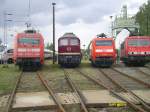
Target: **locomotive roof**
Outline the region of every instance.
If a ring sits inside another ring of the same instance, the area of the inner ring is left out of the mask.
[[[62,38],[65,37],[77,37],[74,33],[70,32],[69,33],[65,33],[62,37]]]
[[[23,31],[26,33],[36,33],[36,30],[32,29],[28,29],[28,30]]]
[[[41,37],[43,38],[41,34],[37,32],[35,33],[30,33],[20,32],[22,33],[18,33],[16,36],[16,38],[24,38],[28,37],[26,38],[30,37],[35,38],[40,38],[38,37],[42,38]]]
[[[42,35],[40,33],[33,29],[26,29],[28,30],[24,30],[24,32],[18,33],[19,36],[28,35]]]
[[[103,33],[95,35],[98,37],[96,38],[107,38],[107,35]]]
[[[27,33],[24,32],[16,34],[20,36],[27,35],[31,36],[34,35],[42,35],[39,33]]]
[[[111,37],[107,38],[109,37],[103,38],[97,38],[97,37],[92,40],[113,40],[115,39]]]

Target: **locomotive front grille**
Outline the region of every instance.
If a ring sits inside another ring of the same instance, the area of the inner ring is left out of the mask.
[[[113,57],[96,57],[96,60],[113,60]]]
[[[97,65],[105,66],[109,66],[112,65],[115,61],[116,60],[112,57],[96,57],[95,61],[93,62]]]
[[[134,60],[143,61],[150,61],[150,56],[140,56],[136,55],[138,56],[128,56],[128,59],[131,61],[136,61]]]
[[[80,63],[81,59],[81,56],[79,55],[59,55],[58,58],[58,63],[67,63],[65,64],[70,63]]]

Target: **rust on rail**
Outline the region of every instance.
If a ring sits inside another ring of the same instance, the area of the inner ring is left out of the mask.
[[[85,101],[83,100],[83,96],[79,89],[78,88],[74,83],[69,76],[69,73],[65,70],[64,69],[64,73],[66,77],[66,79],[68,82],[70,86],[76,94],[78,97],[81,104],[81,106],[84,112],[89,112],[85,104]]]
[[[144,107],[147,111],[150,111],[150,106],[146,104],[145,100],[144,102],[143,100],[144,99],[142,99],[130,90],[126,88],[117,81],[110,76],[106,73],[103,71],[105,70],[99,69],[99,73],[100,72],[103,74],[111,81],[120,88],[126,92],[128,92],[130,94],[140,102]]]
[[[49,86],[51,85],[48,85],[47,81],[43,79],[42,75],[40,75],[42,74],[38,72],[37,74],[39,78],[43,84],[46,89],[47,89],[49,93],[52,97],[55,102],[58,106],[60,110],[58,111],[61,112],[66,112],[64,108],[57,97],[56,96],[51,87]]]
[[[22,76],[23,72],[21,72],[17,79],[16,83],[10,96],[8,102],[6,110],[6,112],[10,112],[12,108],[14,98],[18,87]]]
[[[139,79],[129,75],[118,70],[114,68],[112,68],[113,70],[119,73],[120,73],[120,74],[132,79],[133,80],[134,80],[148,87],[149,88],[150,88],[150,84]]]
[[[88,79],[92,81],[100,86],[102,86],[113,94],[115,95],[124,101],[127,102],[128,105],[132,108],[137,111],[144,112],[149,112],[147,111],[133,103],[133,102],[130,101],[126,98],[122,96],[113,90],[109,87],[107,86],[99,80],[98,80],[95,78],[85,74],[85,73],[82,72],[78,69],[75,70],[84,76]]]

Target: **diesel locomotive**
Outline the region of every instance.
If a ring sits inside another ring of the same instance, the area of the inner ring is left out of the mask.
[[[65,33],[63,36],[58,39],[58,64],[60,64],[62,66],[76,67],[77,66],[81,63],[81,59],[82,55],[81,54],[80,43],[80,39],[73,33]]]

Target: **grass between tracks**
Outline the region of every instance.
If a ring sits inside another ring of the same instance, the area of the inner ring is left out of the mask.
[[[53,65],[51,61],[47,61],[44,66],[42,70],[42,73],[44,76],[48,81],[51,86],[55,88],[52,89],[56,92],[65,92],[72,91],[68,88],[70,88],[68,85],[68,84],[65,78],[63,70],[60,65],[56,64]],[[93,85],[91,88],[91,84],[89,87],[87,83],[90,81],[86,80],[82,80],[84,79],[82,76],[78,75],[74,72],[70,71],[72,72],[71,75],[72,73],[71,78],[75,81],[80,85],[81,89],[85,89],[92,88],[93,86],[93,90],[94,89]],[[86,60],[82,61],[82,64],[78,67],[81,68],[91,68],[91,66],[88,60],[84,61]],[[69,69],[67,70],[72,70],[70,69]]]
[[[16,68],[13,64],[9,64],[11,65],[8,65],[8,67],[4,67],[4,65],[0,65],[0,95],[3,94],[5,94],[10,93],[13,88],[14,87],[17,76],[17,74],[18,76],[20,72],[19,71],[17,67]]]
[[[17,76],[18,76],[21,71],[19,71],[18,67],[14,66],[16,65],[10,64],[9,63],[8,67],[3,67],[3,65],[0,65],[0,95],[7,94],[11,92],[15,84]],[[46,78],[51,82],[52,86],[56,87],[55,89],[59,91],[61,87],[62,85],[63,87],[64,82],[62,81],[66,80],[64,79],[64,75],[63,71],[60,66],[60,65],[57,64],[57,63],[53,65],[52,62],[53,61],[45,61],[45,63],[42,69],[42,71]],[[91,66],[88,60],[83,60],[80,66],[78,67],[84,67],[86,68],[91,67]],[[62,83],[60,86],[60,82],[62,82]]]

